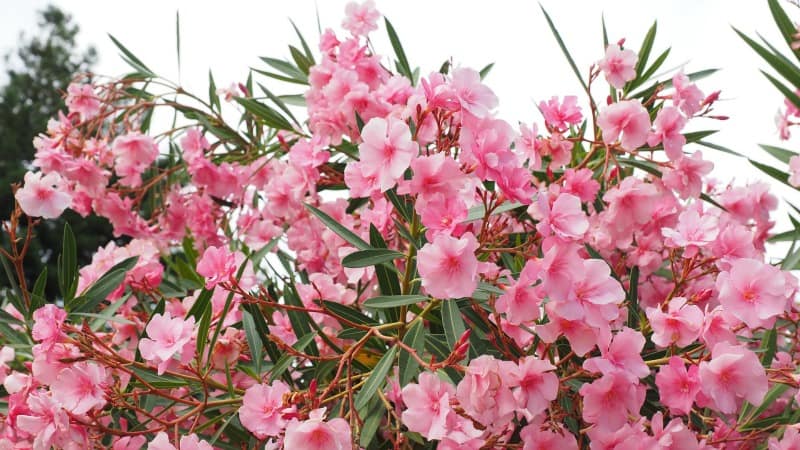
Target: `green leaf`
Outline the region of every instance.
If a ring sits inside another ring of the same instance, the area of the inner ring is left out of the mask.
[[[766,174],[787,185],[791,186],[788,181],[789,177],[787,173],[768,165],[757,162],[753,160],[748,160],[751,164]]]
[[[365,250],[373,248],[369,244],[362,239],[353,232],[316,207],[306,204],[306,208],[322,222],[335,233],[360,250]]]
[[[221,109],[219,96],[216,91],[217,89],[213,76],[212,72],[210,69],[208,73],[209,81],[209,101],[210,105],[218,111]]]
[[[133,268],[138,260],[138,256],[134,256],[126,259],[112,267],[109,271],[104,274],[79,296],[66,303],[66,310],[71,313],[76,312],[81,312],[85,313],[92,312],[101,303],[106,300],[106,297],[120,285],[123,281],[127,272]]]
[[[299,70],[308,76],[309,72],[309,68],[314,64],[308,60],[302,52],[293,46],[290,45],[289,47],[291,55]]]
[[[210,303],[213,293],[214,289],[209,290],[203,289],[200,293],[191,307],[187,312],[186,316],[187,320],[190,317],[194,317],[196,321],[199,321],[203,313],[207,308]]]
[[[180,80],[181,68],[181,50],[180,27],[180,20],[179,11],[176,11],[176,51],[177,57],[178,77]]]
[[[657,22],[654,22],[653,24],[646,34],[638,54],[638,60],[635,68],[637,77],[641,76],[645,70],[657,31]]]
[[[201,359],[205,352],[213,312],[210,303],[206,303],[205,307],[201,312],[196,338],[196,349],[197,353]],[[208,360],[210,360],[214,349],[210,349],[208,353]]]
[[[359,443],[362,448],[369,448],[370,443],[372,442],[379,427],[385,415],[385,404],[381,401],[375,401],[373,406],[365,416],[363,425],[361,425]]]
[[[767,63],[787,80],[795,86],[800,88],[800,70],[781,54],[774,53],[756,42],[734,27],[734,31]]]
[[[389,18],[384,18],[388,36],[397,58],[397,68],[399,73],[411,80],[412,84],[414,83],[414,77],[405,53],[401,44],[398,36],[394,28],[388,19]]]
[[[764,367],[770,367],[773,359],[777,351],[777,332],[775,327],[773,325],[773,328],[766,331],[762,337],[760,348],[762,352],[761,362]]]
[[[357,309],[334,302],[323,300],[320,302],[322,307],[331,315],[338,320],[343,321],[343,325],[350,326],[347,322],[368,326],[375,326],[379,323],[374,319],[360,312]]]
[[[668,48],[660,54],[649,68],[641,75],[640,80],[636,85],[640,85],[651,78],[656,72],[663,64],[666,60],[672,48]]]
[[[454,350],[456,344],[465,331],[466,329],[456,300],[451,299],[441,301],[441,317],[446,339],[450,348]]]
[[[282,81],[290,83],[298,84],[307,86],[308,82],[305,80],[300,80],[283,75],[277,74],[276,73],[258,69],[252,67],[251,70],[268,77]]]
[[[559,46],[567,59],[568,62],[576,76],[585,90],[588,91],[588,87],[586,83],[582,77],[580,72],[572,57],[566,47],[559,33],[553,23],[549,15],[543,6],[539,5],[553,34]]]
[[[395,307],[414,304],[429,300],[429,297],[422,295],[393,295],[391,296],[379,296],[368,299],[362,304],[364,307],[378,309]]]
[[[483,205],[477,205],[469,209],[467,217],[461,223],[465,223],[477,220],[482,220],[485,215],[485,209]],[[507,202],[492,210],[491,215],[495,215],[510,211],[525,206],[521,203],[517,202]]]
[[[257,83],[260,88],[283,112],[287,114],[298,127],[299,129],[300,124],[283,101],[279,97],[274,95],[273,93],[260,83]]]
[[[248,345],[250,349],[251,356],[254,363],[256,372],[260,375],[263,358],[263,352],[262,354],[263,346],[261,340],[258,334],[253,316],[248,311],[243,311],[242,319],[242,323]]]
[[[108,34],[109,37],[117,48],[121,51],[123,55],[123,59],[136,70],[148,76],[154,76],[155,74],[140,60],[131,52],[123,45],[112,35]]]
[[[790,386],[786,384],[775,384],[766,394],[760,406],[752,410],[752,405],[747,402],[743,405],[742,411],[740,415],[740,419],[738,423],[749,425],[753,420],[758,418],[765,411],[781,396],[787,391]]]
[[[309,46],[303,36],[294,22],[290,19],[289,21],[294,29],[300,41],[303,48],[306,59],[313,65],[316,64],[314,59],[313,54]]]
[[[308,79],[306,74],[301,70],[289,62],[267,57],[261,57],[260,59],[275,69],[287,76],[295,82],[302,84],[308,84]]]
[[[371,248],[371,249],[356,251],[345,256],[342,260],[342,266],[349,268],[358,268],[369,267],[380,264],[387,263],[391,263],[394,259],[405,258],[404,254],[393,250],[385,249],[379,249]]]
[[[796,50],[792,48],[792,45],[796,39],[794,37],[797,32],[797,28],[793,23],[780,5],[778,0],[768,0],[768,4],[774,20],[791,51],[795,56],[799,56]]]
[[[796,152],[775,146],[761,144],[760,147],[774,157],[784,163],[788,164],[791,158],[792,157],[797,155]]]
[[[369,401],[383,385],[387,378],[388,373],[393,366],[395,357],[397,353],[397,346],[392,346],[383,356],[376,365],[365,383],[355,397],[355,406],[357,410],[361,410],[367,405]]]
[[[630,270],[629,289],[627,294],[628,310],[628,326],[634,329],[638,329],[640,324],[640,310],[638,300],[639,266],[635,266]]]
[[[403,337],[403,343],[409,347],[414,349],[421,358],[424,349],[425,337],[426,329],[421,320],[416,320]],[[415,359],[407,352],[403,350],[399,357],[399,379],[401,387],[406,385],[419,373],[419,362]]]
[[[720,151],[736,156],[740,157],[744,157],[742,154],[723,146],[701,140],[697,140],[696,143],[703,146],[716,150]]]
[[[479,72],[481,80],[483,80],[489,73],[494,66],[494,63],[491,63],[487,65],[482,69]]]
[[[294,358],[294,356],[288,353],[284,353],[270,371],[270,381],[272,381],[284,375],[283,374],[288,368]],[[317,334],[316,332],[312,332],[298,339],[296,343],[292,347],[299,352],[304,351],[307,346],[312,342]]]
[[[293,128],[289,121],[276,111],[270,107],[264,104],[249,98],[239,97],[234,97],[234,100],[244,107],[246,111],[254,116],[271,128],[279,130],[293,130]]]
[[[58,259],[58,281],[60,293],[66,303],[74,297],[77,286],[78,275],[77,262],[77,249],[75,237],[69,223],[65,223],[63,233],[61,254]]]
[[[797,107],[800,108],[800,98],[794,91],[787,87],[780,81],[775,78],[766,72],[761,71],[774,86],[790,101]]]

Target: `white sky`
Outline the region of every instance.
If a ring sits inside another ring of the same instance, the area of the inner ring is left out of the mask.
[[[659,21],[654,54],[672,45],[671,55],[664,67],[670,68],[686,63],[686,72],[712,67],[724,70],[698,83],[705,94],[721,88],[722,100],[715,111],[732,117],[728,122],[696,120],[693,129],[722,129],[711,141],[771,164],[778,164],[756,146],[760,143],[792,146],[778,141],[773,118],[783,99],[759,72],[766,65],[733,33],[731,24],[752,36],[757,31],[781,48],[782,43],[770,16],[766,0],[583,0],[540,0],[553,19],[582,71],[603,55],[600,15],[604,13],[611,42],[627,37],[628,47],[636,50],[654,18]],[[317,41],[316,8],[323,26],[339,30],[346,0],[239,1],[141,0],[134,2],[55,0],[55,4],[69,12],[81,27],[80,42],[93,44],[101,56],[95,72],[107,75],[120,75],[128,69],[106,35],[109,31],[157,73],[177,80],[175,41],[175,12],[181,11],[182,83],[186,89],[202,95],[207,92],[207,71],[212,68],[218,87],[246,79],[248,67],[264,67],[258,56],[289,57],[286,44],[296,42],[288,17],[293,19],[314,49]],[[392,21],[402,41],[412,66],[421,66],[423,75],[438,69],[444,60],[452,57],[455,63],[479,69],[491,61],[496,64],[486,82],[500,98],[499,116],[512,122],[543,122],[533,103],[555,95],[580,94],[580,86],[557,46],[536,1],[432,0],[377,1],[378,8]],[[41,0],[0,0],[0,52],[13,48],[20,30],[35,30],[35,12],[49,2]],[[716,176],[725,181],[734,176],[740,181],[766,178],[746,162],[703,147],[704,156],[716,162]],[[372,37],[379,52],[388,56],[393,54],[382,26]],[[775,193],[800,204],[800,194],[780,186]],[[299,93],[298,87],[274,88],[279,93]],[[779,232],[786,228],[784,214],[777,215]],[[800,12],[789,3],[782,4],[795,18]]]

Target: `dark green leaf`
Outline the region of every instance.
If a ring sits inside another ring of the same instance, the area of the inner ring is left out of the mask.
[[[655,38],[657,30],[657,22],[654,22],[650,29],[648,30],[638,54],[638,60],[635,68],[637,77],[641,76],[646,68],[649,57]]]
[[[734,30],[759,56],[781,75],[787,80],[795,86],[800,86],[800,69],[793,65],[789,60],[779,53],[774,53],[756,42],[734,27]]]
[[[479,73],[482,81],[489,73],[493,67],[495,63],[491,63],[487,65],[482,69],[481,69]]]
[[[371,246],[353,232],[316,207],[306,204],[306,208],[322,222],[335,233],[354,246],[358,249],[363,250],[371,249]]]
[[[751,164],[766,174],[787,185],[791,186],[788,181],[789,177],[787,173],[768,165],[757,162],[753,160],[749,160]]]
[[[96,307],[105,300],[107,296],[119,286],[123,281],[127,272],[133,268],[138,260],[138,256],[134,256],[126,259],[114,266],[87,289],[80,296],[65,304],[68,312],[93,312]]]
[[[465,331],[465,325],[456,300],[450,299],[441,302],[441,314],[442,324],[447,342],[450,348],[454,350],[456,344]]]
[[[131,52],[124,46],[112,35],[108,33],[108,35],[117,48],[122,52],[124,60],[136,70],[148,76],[154,76],[154,73]]]
[[[549,15],[546,11],[543,6],[539,5],[551,30],[559,46],[567,59],[568,62],[576,76],[585,90],[588,91],[589,89],[572,57],[566,47],[559,33],[553,23]]]
[[[417,320],[408,330],[403,338],[403,343],[409,347],[414,349],[421,358],[424,349],[425,337],[426,330],[421,320]],[[404,386],[410,382],[419,372],[419,362],[411,356],[405,351],[400,353],[399,362],[399,377],[400,385]]]
[[[389,18],[385,18],[385,23],[390,41],[397,58],[397,67],[400,74],[406,77],[414,84],[414,78],[408,61],[398,36],[394,28],[388,19]]]
[[[629,287],[627,294],[628,310],[628,326],[634,329],[638,329],[640,325],[640,311],[638,299],[639,267],[635,266],[630,270]]]
[[[797,155],[797,153],[793,151],[778,147],[769,145],[759,145],[762,149],[766,151],[771,155],[784,163],[788,164],[791,158],[792,157]]]
[[[294,358],[294,356],[288,353],[284,353],[270,371],[270,381],[272,381],[284,375],[283,374],[288,368]],[[307,346],[312,342],[317,334],[316,332],[312,332],[298,339],[296,343],[292,347],[299,352],[304,351]]]
[[[357,410],[363,409],[378,390],[382,387],[386,380],[389,372],[393,365],[397,350],[397,346],[392,346],[383,356],[376,365],[365,383],[355,397],[355,406]]]
[[[287,119],[275,110],[264,104],[249,98],[239,97],[234,97],[235,100],[245,108],[245,110],[273,129],[282,130],[293,130],[292,126]]]
[[[338,320],[343,321],[343,325],[349,326],[348,322],[351,323],[368,326],[373,326],[378,325],[378,322],[374,319],[360,312],[357,309],[334,302],[323,300],[322,299],[321,304],[326,311],[331,315]]]
[[[404,254],[393,250],[385,249],[373,249],[362,250],[351,253],[345,256],[342,260],[342,266],[349,268],[357,268],[370,267],[378,264],[391,263],[394,259],[405,258]]]
[[[261,57],[260,59],[275,69],[281,72],[296,82],[303,84],[308,84],[308,79],[306,74],[289,62],[267,57]]]
[[[263,352],[262,354],[263,346],[261,340],[258,334],[253,316],[248,311],[243,311],[242,320],[242,324],[250,351],[252,359],[254,363],[256,372],[260,375],[263,358]]]
[[[77,285],[78,276],[77,261],[77,249],[75,237],[68,222],[64,226],[62,245],[62,250],[58,260],[58,280],[60,292],[65,302],[71,300],[74,296]]]
[[[392,296],[380,296],[367,299],[363,304],[364,307],[372,308],[376,309],[397,307],[398,306],[410,305],[429,300],[428,296],[420,295],[394,295]]]

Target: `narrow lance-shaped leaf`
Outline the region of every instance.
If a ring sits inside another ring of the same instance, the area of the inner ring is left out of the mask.
[[[401,44],[398,36],[394,28],[388,18],[385,18],[385,23],[390,42],[395,52],[397,59],[397,67],[400,74],[406,77],[414,83],[414,78],[404,50]]]
[[[354,252],[347,255],[342,259],[342,266],[349,268],[357,268],[370,267],[379,264],[392,262],[394,259],[405,258],[404,254],[393,250],[385,249],[368,249]]]
[[[588,91],[588,87],[581,74],[571,55],[567,49],[560,34],[553,23],[549,15],[543,6],[539,5],[551,30],[557,42],[573,71],[580,82],[584,89]]]
[[[355,400],[355,406],[357,410],[363,409],[375,394],[379,388],[381,388],[386,381],[388,373],[393,366],[395,357],[397,353],[397,346],[392,346],[383,356],[377,364],[361,389],[356,395]]]

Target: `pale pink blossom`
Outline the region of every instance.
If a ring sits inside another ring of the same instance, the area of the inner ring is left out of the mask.
[[[269,436],[279,436],[285,428],[288,422],[286,414],[293,411],[294,407],[284,407],[283,397],[291,391],[289,385],[279,380],[269,384],[256,384],[247,389],[242,399],[242,404],[238,412],[240,421],[244,427],[258,438],[262,440]]]
[[[152,137],[136,132],[117,137],[112,144],[111,151],[115,159],[115,171],[121,178],[120,182],[127,186],[134,187],[139,187],[141,184],[141,173],[155,161],[158,155],[158,149],[156,144]]]
[[[766,373],[755,353],[742,346],[723,343],[718,344],[712,349],[712,360],[700,362],[699,375],[703,393],[711,399],[717,410],[727,414],[734,413],[737,409],[737,399],[744,399],[754,405],[760,405],[768,389],[768,382]]]
[[[16,191],[15,197],[20,207],[28,216],[52,219],[59,217],[72,203],[72,197],[65,189],[65,184],[57,172],[52,172],[45,175],[41,172],[26,172],[24,178],[24,185]]]
[[[641,332],[625,327],[613,337],[612,341],[606,346],[600,346],[601,356],[587,359],[583,364],[584,369],[594,372],[606,374],[613,373],[618,373],[628,378],[633,382],[650,374],[650,370],[643,360],[641,354],[645,344],[645,339]]]
[[[647,143],[650,147],[654,147],[661,142],[669,160],[674,161],[681,159],[683,155],[682,149],[686,142],[686,138],[681,132],[686,123],[686,120],[676,107],[665,107],[659,111],[653,123],[654,131],[650,132],[647,139]]]
[[[498,360],[491,355],[482,355],[470,361],[463,379],[457,384],[456,395],[460,404],[470,416],[491,430],[499,431],[507,427],[517,408],[517,403],[512,389],[519,378],[518,367],[511,361]]]
[[[463,110],[476,117],[481,118],[489,116],[490,111],[497,106],[498,100],[492,90],[481,82],[480,74],[476,70],[469,68],[456,68],[452,73],[452,78],[450,84]]]
[[[548,361],[529,356],[519,360],[518,365],[519,388],[514,391],[514,395],[522,412],[529,419],[534,417],[546,411],[553,400],[557,398],[559,382],[558,377],[553,371],[557,368]]]
[[[578,125],[582,120],[581,108],[577,104],[578,100],[577,96],[567,96],[563,97],[563,101],[559,102],[558,97],[553,96],[550,100],[540,102],[538,106],[548,126],[557,130],[564,131],[571,125]]]
[[[609,44],[606,49],[605,57],[598,62],[598,66],[603,72],[609,84],[618,89],[622,89],[626,82],[633,80],[636,75],[635,66],[637,61],[637,57],[636,53],[629,49],[622,50],[620,46],[616,44]]]
[[[71,83],[67,88],[67,95],[65,102],[70,112],[78,113],[83,121],[91,119],[99,113],[101,107],[101,103],[94,91],[92,84],[85,84]]]
[[[342,27],[349,31],[355,36],[367,36],[372,31],[377,29],[377,22],[381,15],[376,8],[373,0],[367,0],[362,3],[351,2],[346,5],[345,10],[346,17],[342,23]]]
[[[596,424],[599,428],[607,430],[616,430],[623,426],[628,420],[629,415],[638,417],[640,409],[645,400],[645,388],[621,373],[615,371],[606,374],[591,383],[584,384],[579,391],[583,399],[583,418],[586,422]]]
[[[31,333],[34,340],[38,342],[44,350],[49,350],[52,346],[61,341],[65,335],[61,329],[67,317],[66,311],[53,304],[47,304],[33,312],[33,318],[34,321]]]
[[[791,427],[787,427],[781,439],[774,437],[769,438],[768,447],[769,450],[800,450],[800,432],[797,428]]]
[[[788,181],[792,186],[796,187],[800,187],[800,155],[795,155],[790,158],[789,163],[789,177]]]
[[[709,214],[700,215],[696,208],[686,210],[679,215],[678,220],[678,225],[674,228],[669,228],[665,227],[661,229],[662,235],[666,238],[665,243],[666,247],[683,249],[683,256],[686,258],[692,258],[702,249],[707,247],[714,242],[717,237],[719,232],[718,219],[716,216]]]
[[[447,435],[447,423],[448,415],[455,414],[450,405],[450,400],[455,398],[455,389],[453,385],[443,381],[435,374],[428,372],[423,372],[419,375],[418,383],[410,383],[402,389],[402,399],[407,408],[402,414],[402,422],[410,431],[419,433],[427,439],[441,439]]]
[[[418,251],[418,268],[422,281],[422,285],[430,295],[440,298],[460,298],[470,296],[477,286],[477,277],[478,261],[475,255],[478,245],[477,241],[472,233],[466,233],[459,238],[455,238],[444,234],[437,234],[432,242],[426,244]]]
[[[159,376],[164,373],[175,355],[180,355],[181,361],[185,362],[194,355],[194,343],[192,338],[195,334],[195,321],[194,317],[183,319],[179,317],[172,318],[168,311],[163,314],[155,314],[146,327],[147,337],[142,339],[139,343],[139,349],[143,358],[157,366]]]
[[[653,330],[653,334],[651,338],[655,344],[661,347],[667,347],[673,344],[683,348],[695,341],[702,331],[704,315],[698,306],[691,304],[686,305],[687,299],[682,297],[675,297],[669,301],[669,309],[667,313],[662,312],[660,308],[647,308],[646,313]]]
[[[106,370],[101,366],[93,363],[79,362],[60,372],[55,382],[51,384],[51,390],[55,399],[60,402],[65,409],[76,415],[81,415],[95,408],[101,408],[106,404],[105,391],[108,385],[109,376]]]
[[[520,430],[520,437],[523,444],[522,450],[551,450],[555,449],[562,450],[578,450],[578,445],[574,435],[562,428],[557,431],[553,431],[547,427],[542,427],[541,424],[535,422],[529,424]]]
[[[770,327],[776,317],[784,312],[788,305],[786,279],[780,269],[757,260],[742,258],[732,262],[730,270],[720,272],[716,281],[716,286],[719,292],[719,301],[725,309],[751,328],[756,328],[761,326]]]
[[[395,185],[397,181],[402,179],[404,173],[418,153],[418,145],[411,140],[411,134],[408,126],[405,122],[392,118],[388,120],[381,118],[373,118],[362,128],[361,135],[363,141],[359,146],[359,154],[363,173],[376,176],[376,180],[382,193]]]
[[[667,187],[677,192],[682,199],[693,198],[698,198],[702,190],[703,178],[713,170],[714,165],[712,162],[703,160],[701,151],[696,151],[690,156],[685,156],[678,160],[673,162],[673,168],[663,170],[662,180]]]
[[[650,126],[650,119],[647,111],[638,100],[626,100],[612,104],[601,110],[596,123],[602,131],[603,141],[608,144],[613,143],[619,139],[623,149],[633,151],[645,144]]]
[[[337,418],[324,422],[325,408],[313,410],[309,414],[309,419],[304,421],[293,420],[287,425],[284,441],[284,448],[295,450],[348,450],[352,448],[351,430],[347,421],[341,418]]]
[[[220,247],[210,246],[204,252],[197,264],[197,273],[206,279],[205,289],[213,289],[218,283],[228,282],[236,273],[237,268],[234,254],[229,251],[225,246]]]
[[[675,91],[672,95],[673,104],[686,114],[687,116],[691,116],[700,111],[701,103],[704,99],[704,95],[696,85],[690,81],[688,77],[681,71],[675,74],[672,80]]]

